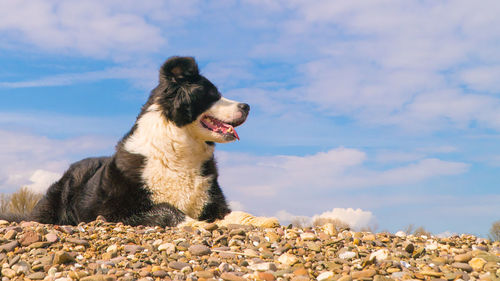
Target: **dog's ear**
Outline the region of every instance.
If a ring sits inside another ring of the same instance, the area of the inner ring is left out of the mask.
[[[186,81],[196,81],[199,77],[199,72],[197,63],[193,57],[180,57],[176,56],[168,59],[163,65],[160,70],[160,81],[165,80],[163,81],[175,82],[180,83]]]

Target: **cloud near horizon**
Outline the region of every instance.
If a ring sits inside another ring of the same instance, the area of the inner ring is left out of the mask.
[[[323,213],[311,216],[302,216],[290,213],[286,210],[282,210],[278,211],[275,215],[278,219],[280,223],[286,225],[297,221],[306,225],[312,225],[316,220],[321,219],[325,219],[338,220],[348,225],[355,230],[368,229],[374,230],[378,227],[378,223],[376,218],[372,212],[360,209],[360,208],[355,209],[351,208],[333,208],[332,210],[323,212]]]
[[[35,190],[43,190],[43,185],[53,180],[65,170],[67,169],[71,160],[80,160],[80,157],[89,157],[86,154],[109,148],[111,144],[105,139],[90,137],[78,137],[60,140],[46,137],[23,133],[0,130],[0,192],[5,193],[13,192],[23,186],[29,186]]]

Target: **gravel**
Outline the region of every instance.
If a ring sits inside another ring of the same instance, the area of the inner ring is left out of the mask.
[[[85,281],[100,280],[148,281],[155,280],[284,280],[300,281],[304,280],[377,281],[403,280],[462,281],[500,281],[500,243],[470,235],[463,235],[444,238],[409,235],[400,231],[396,234],[385,233],[356,232],[348,230],[336,230],[332,225],[310,228],[288,228],[283,226],[265,229],[240,225],[218,227],[215,223],[197,227],[135,227],[98,220],[76,226],[57,226],[26,222],[18,224],[0,221],[0,257],[2,281],[15,280],[43,280],[60,281],[81,280]]]

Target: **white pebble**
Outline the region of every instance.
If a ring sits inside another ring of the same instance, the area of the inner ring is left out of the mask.
[[[386,249],[381,249],[371,254],[369,260],[371,260],[375,259],[379,263],[387,259],[389,255],[389,251]]]
[[[347,260],[351,259],[355,257],[356,257],[356,253],[354,252],[349,251],[339,254],[339,258]]]
[[[322,281],[331,279],[334,275],[334,273],[329,271],[328,272],[324,272],[319,275],[318,275],[316,279],[319,281]]]
[[[395,236],[402,238],[405,238],[407,236],[406,233],[402,231],[399,231],[395,233]]]

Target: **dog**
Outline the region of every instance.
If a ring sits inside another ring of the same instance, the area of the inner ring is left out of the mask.
[[[279,224],[275,218],[255,217],[243,212],[231,212],[224,195],[218,183],[218,173],[214,155],[215,143],[225,143],[240,140],[235,128],[244,123],[250,111],[249,105],[224,98],[215,86],[206,78],[199,73],[198,65],[193,57],[171,57],[160,68],[158,86],[153,89],[131,129],[117,144],[115,153],[110,157],[88,158],[72,164],[59,180],[50,186],[46,193],[27,217],[16,217],[10,220],[31,220],[46,224],[73,225],[94,220],[99,216],[110,222],[120,222],[134,226],[140,225],[165,227],[200,222],[217,222],[221,224],[235,223],[271,227]]]

